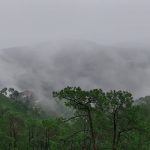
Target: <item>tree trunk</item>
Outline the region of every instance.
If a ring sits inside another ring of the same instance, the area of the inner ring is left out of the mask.
[[[91,138],[93,149],[94,150],[96,150],[95,135],[94,134],[93,125],[91,113],[91,111],[88,107],[88,116],[90,129]]]
[[[114,111],[113,116],[113,141],[112,150],[117,150],[116,144],[117,130],[116,117],[116,113]]]

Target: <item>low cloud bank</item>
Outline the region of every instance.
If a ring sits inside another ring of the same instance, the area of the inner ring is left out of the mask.
[[[56,102],[52,99],[50,94],[54,90],[58,90],[67,86],[80,86],[85,89],[96,88],[101,88],[105,90],[118,89],[127,90],[133,93],[136,98],[145,95],[149,95],[150,91],[150,53],[147,47],[135,48],[130,46],[122,47],[109,47],[101,46],[91,42],[87,41],[74,41],[67,43],[47,43],[35,46],[27,47],[10,48],[2,50],[0,50],[0,69],[1,73],[0,78],[0,87],[12,87],[16,88],[20,90],[32,90],[37,95],[38,99],[42,103],[47,102],[50,104],[49,106],[52,111],[56,111]]]

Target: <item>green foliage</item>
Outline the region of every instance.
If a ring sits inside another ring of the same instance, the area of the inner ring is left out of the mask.
[[[5,96],[7,90],[6,88],[1,91],[0,98],[0,150],[56,150],[60,149],[67,150],[103,150],[107,149],[114,150],[150,150],[150,98],[149,96],[141,98],[137,101],[133,101],[132,94],[126,91],[115,91],[105,92],[100,89],[87,90],[83,90],[79,87],[67,87],[57,92],[53,92],[53,96],[59,99],[64,102],[67,107],[71,108],[72,112],[65,118],[59,117],[47,117],[39,114],[39,110],[35,111],[32,107],[27,100],[27,103],[19,99],[18,93],[11,87],[8,91],[12,93],[11,98]]]

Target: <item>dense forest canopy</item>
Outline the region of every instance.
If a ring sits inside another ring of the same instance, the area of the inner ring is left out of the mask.
[[[66,108],[70,114],[66,116],[54,116],[49,113],[49,117],[40,107],[35,105],[35,101],[32,94],[29,91],[25,93],[19,92],[12,88],[3,88],[0,93],[0,150],[56,150],[60,149],[67,150],[103,150],[107,149],[114,150],[150,150],[150,97],[148,96],[139,99],[135,101],[131,93],[119,90],[119,91],[114,90],[105,92],[101,89],[84,90],[79,87],[67,87],[61,90],[53,92],[53,96],[57,102],[59,100],[66,105]]]

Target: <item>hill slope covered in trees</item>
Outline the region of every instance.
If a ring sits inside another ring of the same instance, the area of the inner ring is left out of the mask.
[[[104,92],[100,89],[95,89],[87,91],[83,90],[79,87],[66,87],[60,91],[52,93],[54,97],[62,101],[67,107],[71,108],[73,116],[65,118],[58,116],[51,116],[47,117],[44,113],[39,113],[39,111],[27,106],[27,103],[18,99],[9,98],[4,95],[0,94],[0,150],[56,150],[60,149],[67,150],[102,150],[106,149],[115,150],[150,150],[150,141],[149,143],[150,135],[150,104],[149,106],[150,99],[149,97],[141,98],[135,103],[132,96],[129,92],[123,91],[116,91]]]

